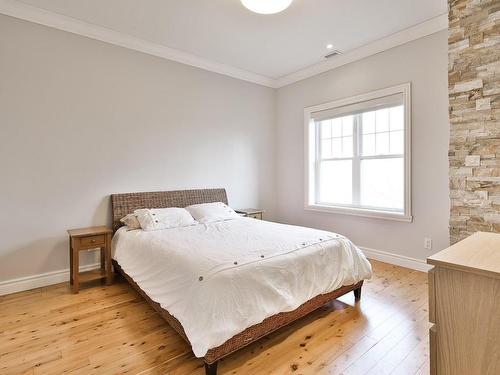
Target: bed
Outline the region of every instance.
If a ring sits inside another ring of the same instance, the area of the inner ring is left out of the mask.
[[[191,346],[195,355],[204,359],[206,375],[216,375],[218,360],[302,317],[338,297],[353,291],[356,301],[360,299],[363,280],[371,277],[371,266],[361,252],[346,238],[334,233],[244,218],[151,232],[139,230],[129,231],[121,227],[120,219],[137,209],[148,208],[184,207],[195,204],[217,202],[228,203],[225,188],[158,192],[111,194],[113,226],[113,266]]]

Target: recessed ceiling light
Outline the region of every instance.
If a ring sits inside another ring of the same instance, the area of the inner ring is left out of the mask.
[[[278,13],[284,10],[289,7],[293,0],[241,0],[241,3],[248,9],[256,13],[263,14],[273,14]]]
[[[334,45],[333,47],[333,44],[327,44],[326,48],[329,49],[333,49]]]

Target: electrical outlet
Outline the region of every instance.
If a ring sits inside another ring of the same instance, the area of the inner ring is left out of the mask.
[[[424,248],[428,250],[432,250],[432,240],[433,239],[425,237],[427,238],[424,238]]]

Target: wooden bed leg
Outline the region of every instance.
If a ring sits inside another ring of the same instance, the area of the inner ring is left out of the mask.
[[[359,301],[361,298],[361,292],[362,288],[361,286],[358,288],[353,290],[355,298],[355,301]]]
[[[114,260],[112,258],[111,264],[112,262],[112,270],[114,274],[119,275],[120,275],[120,272],[118,267],[118,263]]]
[[[217,375],[217,369],[218,361],[215,362],[209,365],[207,362],[204,363],[205,367],[205,375]]]

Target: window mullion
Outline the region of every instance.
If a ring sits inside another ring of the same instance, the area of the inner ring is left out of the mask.
[[[352,194],[353,201],[353,205],[358,206],[360,205],[360,164],[361,142],[361,115],[359,114],[354,116],[353,142],[353,154],[352,177],[352,188],[353,196]]]
[[[315,130],[316,144],[315,153],[316,151],[315,159],[315,163],[314,190],[315,188],[314,195],[314,201],[319,202],[321,198],[320,195],[320,181],[321,175],[320,177],[321,161],[322,150],[321,133],[321,127],[319,122],[315,122]]]

